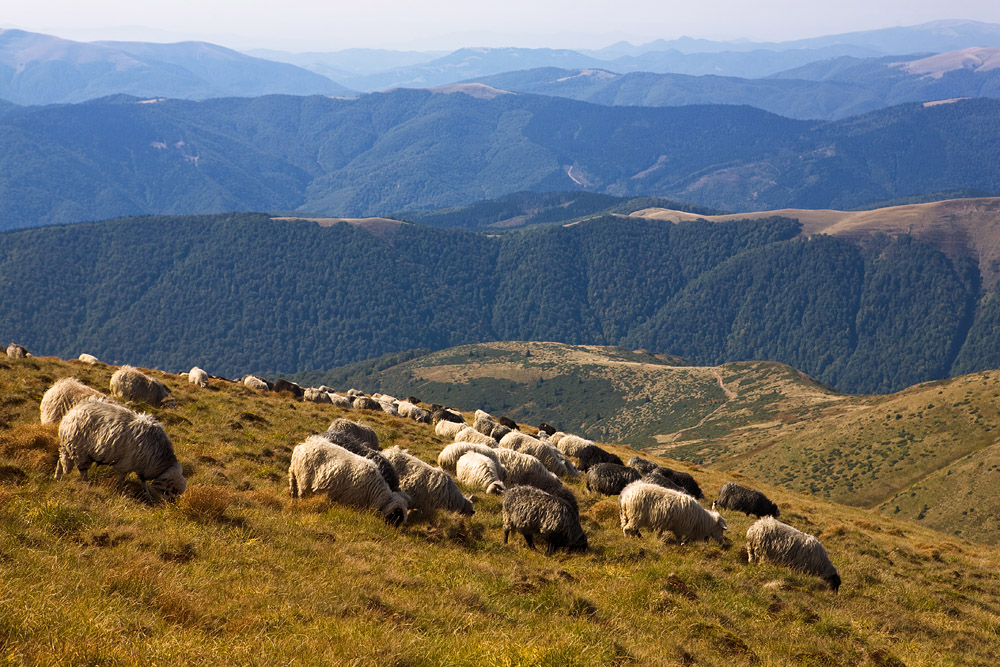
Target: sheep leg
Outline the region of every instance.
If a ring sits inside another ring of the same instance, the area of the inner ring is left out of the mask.
[[[524,538],[527,544],[532,550],[536,549],[531,533],[526,531],[522,531],[522,535]]]
[[[506,527],[504,529],[503,538],[503,542],[505,545],[508,544],[508,539],[510,531],[510,529]]]
[[[61,479],[63,475],[71,471],[71,458],[68,452],[62,451],[57,462],[55,473],[55,479],[57,480]]]
[[[552,541],[548,541],[546,549],[546,553],[545,551],[546,556],[551,556],[554,551],[554,547]]]
[[[85,482],[92,483],[90,479],[89,481],[88,474],[90,463],[82,465],[78,465],[78,469],[79,469],[81,480]]]
[[[299,498],[299,490],[296,477],[293,471],[289,473],[290,480],[290,493],[293,498]]]
[[[153,503],[154,499],[146,481],[147,480],[141,480],[144,492],[146,498],[149,503]],[[120,482],[124,480],[124,475],[120,478]]]

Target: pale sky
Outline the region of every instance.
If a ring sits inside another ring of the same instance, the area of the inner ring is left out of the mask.
[[[354,47],[449,50],[463,46],[509,46],[571,48],[598,48],[623,39],[639,44],[659,38],[669,39],[686,36],[716,39],[748,38],[757,41],[781,41],[845,32],[917,24],[943,19],[969,19],[1000,24],[1000,0],[841,0],[817,2],[813,0],[716,0],[705,3],[671,0],[431,0],[400,2],[396,0],[286,0],[264,3],[247,0],[37,0],[17,1],[5,0],[0,15],[0,27],[45,33],[82,41],[102,39],[153,41],[205,40],[240,49],[260,47],[296,51],[316,50],[331,51]]]

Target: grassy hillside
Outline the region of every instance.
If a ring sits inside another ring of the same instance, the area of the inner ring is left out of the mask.
[[[993,664],[1000,608],[999,552],[867,510],[849,508],[752,480],[781,504],[783,519],[820,536],[845,581],[835,597],[817,580],[771,566],[747,566],[740,555],[748,518],[729,515],[731,546],[661,544],[651,537],[627,540],[620,534],[616,500],[589,496],[573,482],[592,549],[584,555],[543,556],[515,540],[503,546],[498,499],[479,498],[475,516],[415,520],[395,531],[376,518],[316,499],[290,501],[285,473],[292,446],[345,412],[333,407],[299,403],[219,381],[202,390],[173,376],[158,374],[178,400],[178,408],[153,410],[169,432],[189,476],[189,490],[175,506],[149,506],[137,499],[135,481],[120,490],[100,467],[92,487],[72,476],[57,483],[51,479],[56,447],[54,428],[37,425],[37,401],[54,379],[71,375],[104,388],[113,369],[43,358],[0,362],[0,619],[0,644],[8,661],[25,663],[211,662],[268,663],[293,661],[391,665],[452,664],[596,665],[617,664]],[[426,425],[366,412],[384,445],[400,444],[430,461],[443,444]],[[673,463],[693,472],[711,497],[729,475]]]
[[[711,367],[691,366],[680,360],[618,349],[521,342],[474,345],[418,356],[401,362],[348,367],[335,376],[305,374],[304,379],[338,381],[393,393],[412,392],[425,399],[472,409],[479,407],[529,423],[546,422],[599,439],[619,442],[693,463],[752,476],[841,503],[873,508],[955,535],[1000,544],[1000,502],[993,490],[1000,473],[1000,406],[1000,371],[990,371],[919,385],[895,394],[876,396],[839,394],[790,367],[770,362],[740,362]]]

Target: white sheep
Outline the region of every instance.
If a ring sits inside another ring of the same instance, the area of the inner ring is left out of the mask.
[[[458,481],[469,487],[482,490],[489,494],[502,495],[505,489],[502,479],[507,474],[502,466],[493,459],[478,452],[468,451],[458,459],[456,468]]]
[[[193,367],[188,374],[188,379],[189,383],[194,384],[203,388],[207,388],[209,385],[208,381],[209,379],[207,372],[198,367]]]
[[[460,423],[443,420],[440,420],[435,426],[435,433],[439,436],[446,438],[453,438],[464,429],[469,428],[464,423]]]
[[[454,436],[455,442],[473,442],[495,448],[499,446],[496,440],[489,436],[481,433],[472,427],[465,427]]]
[[[387,414],[394,416],[399,416],[399,406],[400,402],[394,397],[386,395],[374,395],[381,406],[382,410]]]
[[[305,401],[324,404],[331,404],[332,402],[330,395],[326,392],[316,388],[305,388],[303,398]]]
[[[93,355],[86,353],[82,353],[78,358],[79,361],[92,365],[100,363],[97,357]]]
[[[176,458],[171,441],[158,421],[150,415],[137,413],[123,406],[108,402],[89,400],[75,406],[61,420],[59,428],[60,447],[55,476],[57,480],[70,471],[73,464],[77,467],[83,480],[88,481],[88,469],[94,463],[110,464],[118,474],[119,485],[130,472],[136,472],[147,495],[151,500],[150,487],[165,499],[172,500],[186,491],[186,482],[181,465]]]
[[[477,452],[494,460],[499,464],[500,462],[494,449],[482,444],[466,442],[457,442],[446,446],[439,454],[437,460],[439,467],[450,473],[455,473],[458,461],[461,456],[468,452]],[[504,478],[502,475],[499,479],[504,482]]]
[[[250,375],[246,375],[243,379],[244,386],[252,390],[265,392],[270,391],[270,387],[266,381],[256,376]]]
[[[399,477],[401,491],[411,497],[413,508],[418,508],[428,516],[432,516],[439,509],[470,515],[474,513],[472,498],[462,495],[454,481],[443,469],[433,467],[396,446],[381,452],[392,464]]]
[[[528,485],[546,489],[562,484],[557,477],[546,468],[543,463],[533,456],[506,448],[497,448],[495,452],[499,461],[507,470],[506,482],[507,486],[522,485]]]
[[[399,401],[397,408],[398,416],[409,418],[420,423],[430,423],[431,419],[431,413],[425,409],[418,406],[408,401]]]
[[[94,399],[107,400],[107,396],[101,392],[86,385],[74,378],[64,378],[53,384],[43,395],[40,405],[40,420],[42,424],[57,423],[62,419],[64,415],[81,402]]]
[[[706,510],[693,498],[689,495],[653,484],[637,481],[625,487],[619,496],[621,525],[624,535],[641,537],[640,528],[647,527],[661,534],[668,531],[673,533],[680,544],[692,539],[714,539],[721,543],[728,527],[725,521],[717,512]]]
[[[11,342],[6,349],[7,356],[13,358],[26,358],[32,356],[24,346]]]
[[[336,393],[328,392],[332,404],[336,407],[348,409],[352,408],[352,401],[349,397]]]
[[[579,477],[579,472],[573,464],[568,461],[563,453],[554,447],[545,444],[533,436],[517,431],[512,430],[501,438],[499,446],[532,455],[541,461],[548,470],[559,477]]]
[[[361,456],[354,454],[318,435],[312,435],[293,449],[289,470],[290,495],[295,498],[314,493],[325,493],[332,501],[363,510],[372,509],[381,513],[387,523],[397,526],[405,521],[408,513],[406,496],[391,490],[374,462]]]
[[[126,365],[118,369],[112,376],[110,380],[111,395],[121,400],[143,403],[153,406],[173,406],[177,404],[165,386],[157,380],[144,374],[134,367]]]
[[[586,447],[594,445],[593,441],[585,439],[575,435],[562,433],[557,432],[550,438],[559,450],[568,456],[579,456],[581,451]]]
[[[825,549],[815,537],[802,532],[767,515],[752,524],[746,534],[748,558],[750,564],[768,562],[789,567],[822,578],[834,592],[838,591],[841,581],[837,568],[832,564]]]

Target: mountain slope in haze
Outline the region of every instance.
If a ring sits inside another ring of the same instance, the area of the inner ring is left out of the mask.
[[[34,105],[77,102],[112,95],[125,94],[143,97],[201,98],[274,94],[315,94],[338,95],[351,94],[350,90],[322,76],[291,65],[251,57],[217,45],[200,42],[169,44],[122,42],[81,43],[41,34],[0,29],[0,98],[19,104]]]
[[[434,91],[400,90],[353,99],[270,96],[252,99],[168,100],[148,104],[122,97],[78,105],[8,108],[0,118],[0,229],[128,215],[253,210],[295,211],[305,215],[357,217],[407,209],[453,206],[521,191],[581,190],[628,197],[651,195],[724,210],[762,210],[792,206],[810,208],[850,208],[877,201],[958,189],[1000,190],[1000,102],[982,99],[933,106],[903,105],[833,123],[792,120],[747,107],[717,106],[665,108],[609,107],[538,95],[483,94],[481,86]]]
[[[625,442],[649,452],[757,478],[842,503],[866,507],[948,533],[993,544],[1000,544],[1000,501],[994,492],[1000,461],[996,432],[1000,427],[1000,371],[993,370],[915,386],[887,396],[840,395],[790,367],[769,362],[738,362],[712,367],[694,366],[677,359],[619,349],[537,342],[498,342],[458,347],[379,365],[376,372],[367,364],[298,376],[310,384],[336,382],[335,386],[357,386],[394,395],[417,395],[424,401],[507,415],[520,423],[545,423],[601,441]]]
[[[680,106],[692,104],[745,104],[792,118],[838,119],[904,103],[950,99],[1000,96],[1000,48],[974,48],[927,57],[893,56],[865,59],[841,58],[816,62],[765,78],[740,78],[716,76],[690,76],[647,72],[619,74],[603,69],[564,69],[552,68],[507,72],[473,80],[504,90],[557,96],[606,105],[651,106]]]
[[[264,371],[289,372],[327,368],[417,348],[437,349],[492,340],[532,340],[621,345],[675,355],[701,365],[764,359],[788,363],[844,391],[886,392],[951,374],[999,366],[997,284],[986,288],[974,254],[949,255],[933,242],[906,234],[869,233],[852,237],[800,236],[801,224],[785,217],[743,222],[670,222],[613,216],[498,235],[436,229],[384,219],[316,222],[273,219],[260,213],[205,217],[129,219],[5,233],[0,251],[1,340],[17,340],[36,352],[75,357],[84,350],[110,360],[127,358],[170,369],[196,355],[208,371],[223,375]]]

